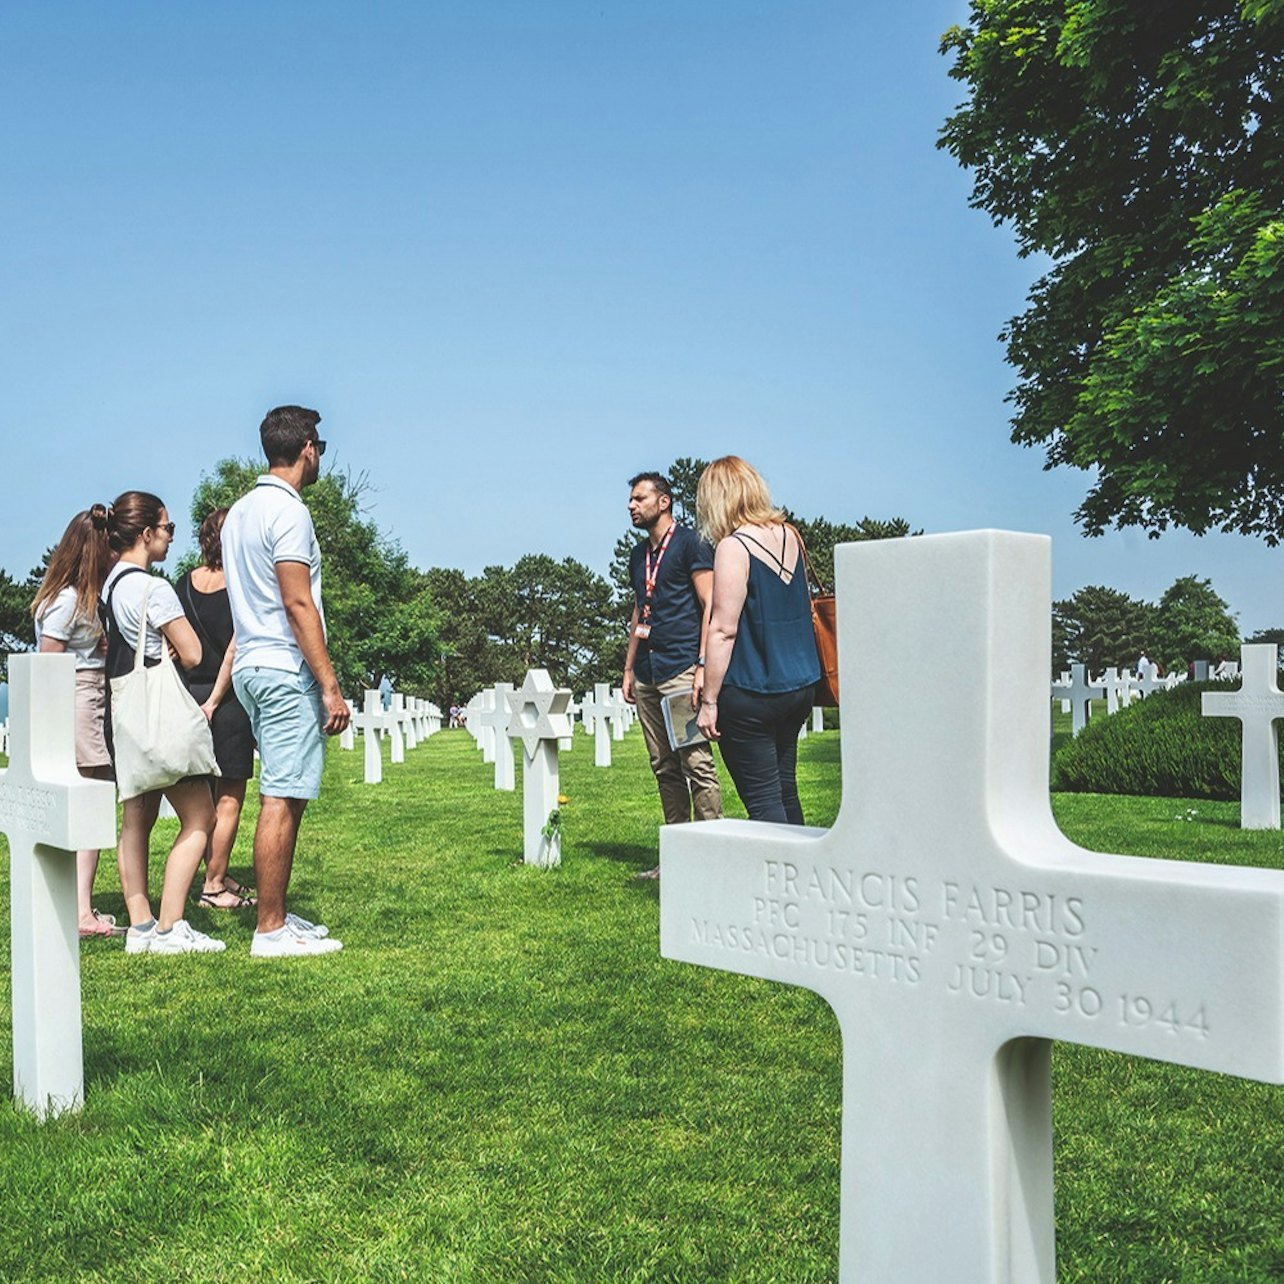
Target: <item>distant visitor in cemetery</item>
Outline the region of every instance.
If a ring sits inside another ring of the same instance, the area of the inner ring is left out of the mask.
[[[172,954],[222,951],[226,944],[192,928],[182,916],[187,896],[214,825],[214,810],[208,779],[203,775],[181,779],[169,786],[125,797],[118,846],[120,876],[130,923],[125,942],[126,952]],[[146,666],[160,664],[163,645],[168,645],[179,663],[188,670],[200,662],[201,646],[170,583],[149,570],[166,558],[176,529],[159,497],[147,492],[127,491],[117,498],[107,514],[107,532],[111,547],[120,557],[103,584],[103,612],[108,640],[106,661],[108,681],[123,677],[134,669],[136,648],[142,636]],[[148,892],[149,843],[163,794],[179,816],[180,829],[167,859],[158,917],[153,917]],[[148,726],[148,733],[163,738],[168,728]],[[113,711],[113,735],[119,727],[120,709]]]
[[[228,868],[239,825],[248,780],[253,776],[255,745],[249,719],[231,684],[231,668],[235,653],[232,619],[222,558],[221,532],[228,508],[218,508],[204,519],[198,533],[202,564],[185,573],[176,584],[177,595],[201,645],[201,660],[184,675],[187,687],[209,722],[220,776],[212,779],[215,804],[215,825],[205,855],[205,875],[198,901],[208,909],[244,909],[256,904],[248,889],[229,875]]]
[[[53,553],[32,605],[38,651],[70,653],[75,657],[75,752],[77,769],[83,777],[111,780],[111,760],[105,737],[106,695],[105,644],[97,609],[101,591],[113,560],[106,533],[107,509],[98,503],[72,518]],[[79,931],[82,938],[123,934],[112,916],[100,914],[91,904],[99,854],[96,849],[77,852],[77,888]]]
[[[319,796],[324,758],[324,737],[342,732],[352,713],[341,693],[327,647],[321,595],[321,555],[311,517],[300,492],[317,481],[326,444],[318,435],[319,413],[294,405],[271,410],[261,424],[260,435],[269,470],[229,511],[222,529],[222,550],[236,642],[231,681],[248,715],[260,755],[260,811],[254,842],[254,863],[258,897],[257,929],[250,944],[252,957],[284,957],[322,954],[342,949],[328,929],[287,911],[286,898],[300,825],[308,801]]]
[[[677,752],[671,748],[662,711],[663,698],[688,691],[696,709],[704,683],[705,645],[713,575],[712,550],[697,534],[674,521],[670,483],[661,473],[649,472],[632,477],[628,508],[633,527],[647,534],[630,553],[630,578],[635,597],[622,683],[624,698],[637,706],[652,769],[656,778],[666,824],[721,818],[721,792],[711,748],[704,742]],[[641,877],[658,877],[658,866]]]
[[[772,502],[764,478],[739,457],[726,456],[707,465],[697,488],[697,511],[700,530],[715,547],[712,608],[707,647],[706,674],[698,722],[705,734],[718,744],[750,819],[802,825],[804,820],[796,782],[797,736],[814,703],[814,687],[820,676],[806,574],[799,537]]]

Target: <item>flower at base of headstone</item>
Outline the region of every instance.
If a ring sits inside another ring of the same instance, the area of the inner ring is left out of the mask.
[[[560,835],[561,827],[561,821],[560,806],[551,810],[547,819],[541,830],[541,836],[551,844]],[[563,797],[559,795],[559,804]]]
[[[570,802],[570,797],[564,794],[559,794],[557,800],[559,807]]]

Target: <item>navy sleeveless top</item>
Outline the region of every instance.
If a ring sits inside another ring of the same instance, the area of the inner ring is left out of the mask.
[[[806,571],[800,551],[791,580],[787,584],[776,568],[749,552],[749,575],[746,598],[724,684],[758,694],[781,694],[796,691],[814,684],[822,676],[815,643]],[[789,573],[781,557],[751,536],[734,533],[743,545],[750,541],[769,554],[783,572]],[[782,527],[782,555],[788,544]]]

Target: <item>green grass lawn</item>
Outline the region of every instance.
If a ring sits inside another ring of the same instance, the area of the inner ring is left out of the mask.
[[[658,802],[636,728],[608,770],[594,770],[588,737],[562,758],[564,866],[547,872],[521,866],[521,792],[500,794],[466,733],[440,733],[371,787],[361,784],[361,753],[330,749],[324,793],[304,822],[292,907],[327,923],[346,943],[341,955],[289,962],[250,961],[251,915],[190,911],[192,923],[229,941],[224,956],[125,957],[120,941],[90,943],[82,950],[87,1099],[83,1113],[43,1126],[0,1106],[0,1280],[785,1281],[833,1280],[837,1267],[841,1044],[833,1015],[813,993],[659,959],[657,886],[631,877],[656,861]],[[1054,1059],[1059,1264],[1061,1281],[1263,1281],[1284,1278],[1284,1090],[1059,1044]],[[1279,866],[1281,835],[1240,832],[1235,805],[1068,794],[1054,799],[1058,819],[1071,838],[1102,850]],[[837,734],[805,740],[799,770],[809,822],[829,825],[840,802]],[[121,912],[111,855],[100,873],[99,908]],[[0,1081],[11,1082],[7,999],[0,1007]],[[249,805],[233,869],[246,869],[255,808]],[[158,826],[157,854],[174,829]]]

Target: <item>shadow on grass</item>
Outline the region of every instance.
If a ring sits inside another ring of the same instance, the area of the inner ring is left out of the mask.
[[[622,864],[637,865],[637,873],[653,867],[658,862],[658,851],[657,847],[638,844],[611,843],[591,840],[580,845],[597,857]]]

